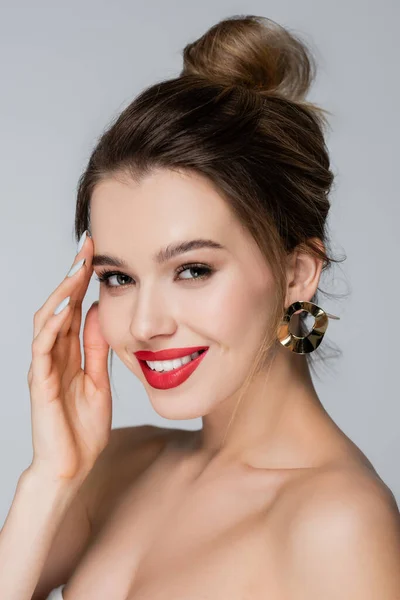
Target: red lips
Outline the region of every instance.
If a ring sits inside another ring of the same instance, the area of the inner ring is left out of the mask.
[[[144,374],[149,385],[156,389],[165,390],[176,387],[184,383],[194,372],[207,355],[207,350],[202,352],[194,359],[183,365],[168,371],[153,371],[147,364],[145,360],[139,360],[139,364]],[[188,348],[184,349],[175,349],[174,352],[179,352],[191,350],[193,348]]]
[[[140,351],[134,352],[135,356],[140,360],[155,361],[170,360],[193,354],[194,352],[208,349],[208,347],[194,347],[176,348],[168,349],[156,352],[146,351]]]

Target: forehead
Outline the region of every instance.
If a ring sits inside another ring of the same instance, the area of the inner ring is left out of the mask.
[[[137,182],[128,177],[104,180],[97,185],[92,194],[90,211],[91,227],[93,237],[105,244],[117,236],[122,237],[135,235],[142,241],[149,235],[160,241],[170,242],[171,238],[198,237],[204,234],[209,237],[223,237],[228,231],[232,234],[235,220],[226,202],[206,178],[194,173],[159,170]]]
[[[251,235],[231,211],[229,205],[208,180],[203,176],[193,173],[160,170],[148,176],[137,183],[127,177],[123,179],[107,179],[98,184],[92,195],[90,211],[91,231],[95,247],[95,255],[111,255],[129,263],[131,256],[153,261],[170,246],[191,240],[206,239],[221,244],[228,254],[218,253],[218,257],[228,255],[243,267],[245,277],[262,281],[265,274],[266,263],[263,256]]]

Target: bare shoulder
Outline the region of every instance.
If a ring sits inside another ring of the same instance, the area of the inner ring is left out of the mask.
[[[399,516],[399,509],[393,493],[387,485],[378,477],[376,473],[362,466],[351,466],[335,465],[319,469],[311,469],[301,477],[296,478],[284,491],[282,498],[282,508],[290,514],[290,524],[298,533],[302,530],[308,530],[311,525],[326,517],[344,523],[344,517],[357,519],[361,519],[370,512],[382,511],[396,520]]]
[[[331,468],[320,471],[310,472],[309,476],[299,479],[288,492],[286,499],[286,525],[283,531],[284,562],[288,575],[289,596],[299,600],[312,597],[325,597],[356,600],[378,598],[384,589],[386,599],[391,600],[400,597],[400,517],[398,505],[392,491],[379,477],[369,470],[352,466]]]
[[[361,515],[370,510],[385,510],[395,515],[400,513],[393,493],[390,489],[382,480],[366,469],[353,467],[349,468],[336,467],[319,470],[313,472],[293,486],[293,515],[299,528],[310,519],[320,519],[327,515],[332,516],[332,512],[340,517]]]
[[[111,430],[109,442],[97,459],[92,469],[81,488],[81,494],[86,506],[89,519],[94,530],[102,521],[104,516],[125,489],[134,483],[135,479],[152,463],[161,451],[170,437],[174,434],[175,430],[147,424],[143,425],[115,428]]]
[[[130,426],[111,429],[109,442],[99,458],[100,462],[109,461],[113,461],[117,458],[121,458],[121,454],[126,455],[140,447],[144,444],[157,440],[163,439],[167,435],[174,430],[163,428],[149,424],[143,424],[145,425]]]

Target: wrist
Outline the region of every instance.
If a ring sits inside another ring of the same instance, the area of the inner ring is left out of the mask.
[[[74,496],[81,485],[81,481],[57,477],[47,471],[38,465],[32,463],[28,468],[23,471],[20,477],[21,486],[27,486],[37,490],[39,494],[42,490],[55,495],[61,494],[65,495],[69,494]]]

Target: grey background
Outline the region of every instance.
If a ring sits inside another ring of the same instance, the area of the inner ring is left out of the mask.
[[[330,322],[328,337],[343,350],[343,355],[315,385],[325,407],[341,428],[363,450],[400,502],[399,370],[398,319],[396,303],[400,294],[398,261],[400,206],[398,194],[399,84],[399,2],[387,0],[301,0],[191,2],[187,0],[162,2],[71,0],[67,3],[22,1],[2,3],[0,24],[1,92],[0,96],[1,240],[2,271],[0,300],[1,332],[0,454],[1,464],[0,525],[5,521],[19,476],[31,461],[32,447],[29,391],[26,378],[30,363],[34,314],[70,269],[75,253],[73,228],[76,182],[102,129],[146,86],[162,78],[177,76],[182,64],[181,49],[218,20],[236,14],[255,14],[267,16],[299,33],[313,47],[320,69],[309,98],[332,112],[330,133],[326,136],[336,180],[331,199],[330,227],[336,253],[347,253],[347,260],[322,288],[337,293],[351,289],[351,295],[339,302],[322,298],[322,306],[342,319]],[[202,421],[167,421],[154,412],[139,381],[114,357],[113,427],[148,423],[198,430]],[[83,305],[84,315],[98,295],[98,284],[93,278]]]

